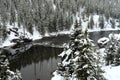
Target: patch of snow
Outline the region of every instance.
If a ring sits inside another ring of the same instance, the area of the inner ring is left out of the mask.
[[[109,38],[105,37],[101,38],[97,41],[97,43],[102,44],[104,45],[110,41]]]
[[[68,49],[66,52],[67,55],[70,55],[72,51],[71,49]]]
[[[51,80],[64,80],[64,77],[57,73],[57,71],[56,71],[53,73],[54,77],[53,76]]]
[[[101,64],[98,65],[102,66],[105,65],[105,61],[104,57],[106,56],[105,49],[106,48],[99,48],[101,49],[97,49],[96,54],[97,52],[97,56],[96,56],[98,60],[99,58],[99,60]]]
[[[1,46],[1,47],[10,46],[14,45],[16,43],[12,43],[11,44],[10,39],[5,40],[4,42]]]
[[[43,36],[48,37],[51,35],[49,33],[44,33],[46,34]]]
[[[120,34],[116,34],[112,33],[110,34],[109,35],[110,40],[112,38],[113,38],[117,40],[120,40]]]
[[[72,50],[70,49],[66,50],[68,51],[64,51],[59,55],[57,56],[64,57],[62,56],[67,55],[63,61],[62,63],[63,65],[64,66],[70,63],[70,61],[65,61],[67,60],[69,55],[71,54]]]
[[[105,71],[104,75],[106,79],[111,80],[120,80],[120,66],[114,66],[116,67],[109,66],[105,66],[107,67],[103,67],[104,71]]]
[[[97,53],[102,55],[103,58],[105,52],[105,48],[101,48],[97,50]]]
[[[79,61],[79,57],[78,56],[72,60],[74,61],[75,62]]]
[[[57,5],[53,4],[53,9],[56,10],[56,6]]]
[[[85,31],[86,30],[88,25],[88,21],[85,21],[85,23],[82,19],[82,25],[81,23],[82,27],[82,30]]]
[[[37,31],[35,27],[33,29],[33,34],[32,39],[34,40],[39,39],[43,38],[42,37],[38,31]]]
[[[46,33],[45,32],[45,37],[55,36],[65,34],[70,34],[72,32],[70,31],[60,31],[58,32]]]
[[[74,75],[71,77],[64,77],[57,73],[59,72],[57,70],[54,72],[53,73],[54,76],[50,79],[53,80],[78,80]]]
[[[34,40],[39,39],[43,38],[42,37],[38,31],[37,31],[35,27],[33,27],[33,35],[28,32],[27,29],[26,29],[22,26],[18,27],[17,23],[13,24],[15,25],[11,25],[7,24],[8,28],[7,26],[7,30],[9,30],[9,28],[18,28],[18,32],[20,35],[16,37],[14,33],[12,32],[11,31],[10,35],[8,35],[6,39],[5,38],[5,42],[4,40],[3,42],[0,46],[1,47],[14,45],[16,43],[11,43],[11,40],[19,37],[19,36],[23,36],[24,34],[24,30],[25,32],[26,37],[27,37]]]
[[[66,54],[66,51],[63,51],[62,53],[57,56],[62,57]]]
[[[97,24],[99,19],[99,15],[94,14],[96,15],[93,16],[94,24]]]
[[[73,54],[79,55],[80,53],[81,52],[77,51]]]

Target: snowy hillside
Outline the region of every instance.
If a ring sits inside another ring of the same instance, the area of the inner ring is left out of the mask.
[[[64,0],[59,0],[61,1],[55,0],[44,0],[38,1],[28,0],[24,1],[24,0],[19,1],[9,0],[11,1],[6,0],[0,2],[1,7],[0,12],[1,12],[0,15],[1,16],[0,21],[1,21],[0,26],[0,40],[3,46],[4,45],[5,47],[5,42],[7,43],[10,39],[6,34],[5,32],[8,28],[13,26],[15,27],[19,27],[19,32],[24,31],[34,40],[35,39],[41,38],[43,36],[48,36],[52,34],[64,33],[64,31],[69,33],[74,27],[73,26],[77,18],[79,25],[81,25],[83,30],[88,29],[89,31],[114,30],[119,30],[120,24],[119,16],[119,6],[116,5],[120,3],[118,0],[110,0],[112,1],[106,0],[107,1],[101,0],[102,1],[96,0],[77,0],[73,1],[69,0],[68,1]],[[9,40],[6,40],[6,36],[9,39]],[[14,37],[13,36],[12,33],[10,36]]]
[[[118,30],[120,29],[119,27],[119,23],[117,21],[119,20],[115,19],[109,18],[108,22],[103,14],[102,18],[103,16],[103,21],[105,22],[103,22],[100,20],[101,16],[102,15],[96,15],[98,14],[91,15],[88,17],[87,18],[85,14],[84,17],[85,16],[84,20],[82,17],[84,16],[81,15],[82,13],[78,15],[78,13],[74,18],[74,22],[71,26],[69,30],[65,30],[56,32],[51,32],[51,33],[47,31],[46,32],[44,35],[40,34],[40,32],[35,28],[37,27],[33,27],[33,29],[32,27],[33,33],[32,35],[26,28],[23,28],[23,26],[19,27],[18,26],[17,24],[13,25],[6,25],[7,27],[6,31],[7,30],[10,28],[18,28],[18,32],[20,33],[24,33],[24,29],[25,30],[25,34],[27,34],[27,36],[34,40],[39,39],[43,38],[41,37],[44,36],[50,36],[60,34],[70,34],[70,33],[74,28],[73,24],[74,25],[77,18],[77,20],[79,25],[81,25],[83,30],[89,29],[88,30],[89,32],[100,31],[105,31],[114,30]],[[17,37],[13,34],[15,33],[11,33],[9,36],[7,33],[7,36],[5,40],[0,42],[2,43],[1,46],[11,45],[10,41],[15,38]],[[110,22],[113,21],[114,23],[114,24]],[[100,25],[103,24],[102,26]],[[19,34],[22,35],[24,34]],[[102,27],[104,28],[101,28]],[[2,40],[2,37],[1,38]]]

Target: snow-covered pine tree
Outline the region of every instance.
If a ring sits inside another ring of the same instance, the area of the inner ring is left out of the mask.
[[[16,72],[11,71],[9,67],[9,62],[5,55],[3,55],[1,49],[0,52],[0,80],[22,80],[22,78],[20,73],[17,69]]]
[[[105,25],[103,24],[105,23],[103,15],[99,17],[99,26],[102,30],[103,29]]]
[[[91,15],[90,19],[88,24],[90,29],[93,29],[94,25],[93,15]]]
[[[111,28],[115,28],[115,20],[113,19],[110,20],[111,26]]]
[[[94,45],[91,39],[90,40],[86,29],[85,33],[84,31],[83,33],[82,30],[78,28],[76,28],[71,35],[71,40],[69,44],[68,48],[64,49],[64,51],[59,55],[61,58],[61,63],[59,63],[57,73],[63,77],[64,77],[64,80],[105,80],[105,79],[102,75],[103,72],[100,67],[97,63],[97,59],[96,55],[94,51]],[[52,80],[54,80],[53,78]]]
[[[116,66],[120,65],[120,46],[117,50],[117,55],[115,57],[115,64]]]
[[[105,49],[106,56],[105,57],[106,61],[106,65],[111,65],[111,64],[115,65],[119,65],[120,63],[120,55],[119,51],[120,43],[116,38],[115,40],[115,35],[113,32],[110,37],[110,40],[107,45]]]
[[[113,64],[114,60],[114,58],[116,51],[115,39],[113,37],[109,40],[111,41],[109,42],[107,47],[106,45],[106,52],[105,50],[106,55],[105,60],[106,58],[106,65],[108,65]]]

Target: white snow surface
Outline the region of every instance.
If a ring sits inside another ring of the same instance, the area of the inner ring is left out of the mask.
[[[32,39],[34,40],[42,38],[42,37],[38,31],[37,31],[35,27],[33,28],[33,32]]]
[[[63,78],[59,73],[58,75],[57,71],[56,71],[53,73],[54,77],[53,76],[51,80],[64,80],[64,76]]]
[[[110,35],[109,33],[109,37],[111,40],[112,37],[117,40],[120,40],[120,33],[118,34],[111,33]]]
[[[113,66],[115,67],[111,66],[106,66],[102,68],[104,69],[103,70],[106,72],[103,74],[106,79],[109,80],[120,80],[120,66]],[[54,77],[53,76],[51,80],[64,80],[64,77],[59,75],[59,73],[58,75],[56,71],[53,73]]]
[[[11,40],[19,37],[16,37],[14,33],[12,32],[11,31],[10,35],[8,35],[6,39],[5,38],[5,42],[4,40],[3,42],[0,46],[1,47],[10,46],[14,44],[15,43],[11,43]],[[26,33],[28,38],[29,36],[29,38],[34,40],[39,39],[41,39],[42,38],[40,34],[36,29],[37,28],[33,27],[33,35],[31,34],[25,29],[25,35]],[[7,30],[10,28],[18,28],[18,33],[19,31],[20,35],[24,35],[22,34],[24,30],[22,29],[24,29],[23,26],[22,27],[21,25],[19,29],[17,23],[15,25],[11,25],[7,24],[8,28],[7,26]]]
[[[105,44],[110,41],[109,38],[105,37],[101,38],[96,42],[98,43]]]
[[[67,56],[63,61],[62,63],[64,67],[65,66],[68,65],[70,63],[70,59],[69,61],[65,61],[67,60],[69,55],[71,54],[72,50],[70,49],[66,50],[68,51],[64,51],[58,56],[62,56],[61,57],[65,55],[67,55]]]
[[[56,72],[59,72],[56,70],[57,71],[53,72],[54,77],[51,78],[51,80],[79,80],[75,78],[71,78],[67,79]]]
[[[66,50],[68,51],[63,51],[62,53],[57,56],[62,57],[66,54],[66,55],[70,55],[72,51],[71,49]]]
[[[65,29],[64,31],[54,32],[50,33],[46,32],[44,36],[46,37],[55,36],[62,34],[70,34],[72,32],[70,30],[66,31]]]
[[[111,80],[120,80],[120,66],[114,66],[116,67],[110,66],[105,66],[107,67],[103,67],[103,68],[105,71],[104,75],[106,79]]]

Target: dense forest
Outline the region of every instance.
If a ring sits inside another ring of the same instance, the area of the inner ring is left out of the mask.
[[[106,17],[110,17],[109,16],[113,17],[118,18],[120,9],[118,5],[116,4],[119,4],[119,0],[110,0],[112,1],[106,0],[71,0],[73,1],[69,0],[34,0],[0,0],[0,11],[1,21],[1,25],[4,25],[8,23],[12,25],[12,24],[17,23],[19,27],[21,25],[25,27],[32,33],[32,31],[31,30],[34,25],[42,33],[44,33],[44,31],[46,28],[50,31],[48,32],[56,31],[60,30],[69,29],[69,27],[73,22],[73,18],[76,14],[77,12],[81,12],[81,8],[85,8],[83,15],[85,15],[85,12],[89,17],[90,13],[105,14]],[[114,5],[113,3],[114,1]],[[5,29],[5,26],[4,27]]]
[[[101,28],[102,30],[105,26],[106,28],[105,21],[110,22],[111,26],[112,28],[116,28],[115,27],[116,22],[120,23],[119,19],[120,11],[119,5],[116,5],[120,3],[119,0],[58,0],[60,1],[56,0],[0,0],[0,30],[2,39],[5,40],[6,36],[7,36],[6,32],[6,28],[8,28],[7,24],[8,25],[11,25],[15,27],[21,27],[21,26],[25,29],[27,29],[32,35],[33,33],[33,27],[35,27],[37,31],[38,30],[41,35],[44,35],[47,31],[47,33],[56,32],[67,30],[69,30],[71,29],[71,25],[74,24],[74,23],[77,17],[78,21],[79,25],[80,25],[84,22],[88,21],[87,26],[88,28],[93,29],[93,27],[94,25]],[[99,15],[99,24],[96,24],[93,19],[93,18],[95,14],[98,15]],[[110,21],[109,20],[110,18]],[[118,20],[115,20],[116,19]],[[119,28],[119,25],[118,26]]]

